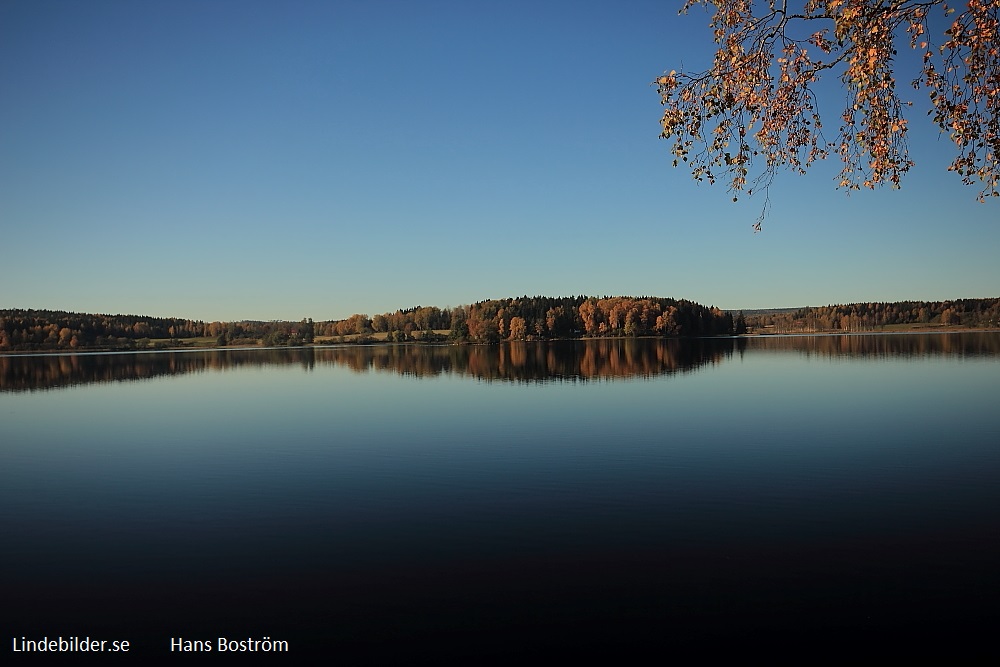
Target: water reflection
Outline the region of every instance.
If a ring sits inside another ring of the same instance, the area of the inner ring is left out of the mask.
[[[356,372],[378,371],[420,377],[432,377],[445,374],[489,381],[534,382],[582,381],[655,377],[722,363],[737,353],[788,353],[824,357],[918,357],[942,355],[966,357],[1000,356],[1000,334],[992,333],[949,334],[779,336],[729,339],[610,339],[540,343],[507,343],[496,346],[450,346],[382,345],[278,349],[244,349],[185,352],[0,356],[0,392],[23,392],[97,383],[142,381],[172,375],[267,366],[300,366],[307,371],[319,366],[341,366]]]
[[[0,358],[0,535],[0,571],[7,572],[0,623],[13,636],[127,637],[148,653],[165,652],[171,637],[264,636],[291,640],[295,652],[335,655],[346,663],[406,664],[414,656],[454,651],[452,662],[481,662],[484,646],[509,665],[527,653],[589,657],[604,649],[620,663],[622,647],[704,660],[705,647],[732,647],[743,655],[829,656],[832,633],[849,660],[860,651],[956,659],[996,652],[1000,506],[1000,441],[995,413],[1000,333],[981,335],[868,335],[686,340],[604,340],[494,346],[378,346]],[[109,381],[77,391],[36,390]]]
[[[901,357],[954,356],[964,357],[997,356],[1000,352],[1000,332],[971,332],[967,333],[872,334],[765,336],[751,338],[752,349],[782,352],[797,352],[809,356],[815,355],[825,357]]]

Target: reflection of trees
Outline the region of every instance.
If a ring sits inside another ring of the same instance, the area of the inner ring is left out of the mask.
[[[618,339],[535,343],[515,342],[492,346],[474,345],[452,346],[388,345],[317,348],[224,350],[133,354],[80,354],[0,357],[0,391],[20,391],[55,388],[82,384],[142,380],[171,375],[269,365],[299,365],[309,370],[317,365],[342,366],[358,372],[379,371],[419,377],[450,375],[490,380],[515,381],[586,380],[604,378],[651,376],[695,368],[732,352],[731,340]]]
[[[30,391],[93,383],[137,381],[178,374],[267,366],[299,366],[309,371],[316,366],[340,366],[359,372],[379,371],[418,377],[449,375],[496,381],[532,382],[577,381],[658,376],[720,363],[735,351],[751,354],[755,352],[786,353],[834,357],[1000,356],[1000,335],[985,333],[948,334],[787,336],[732,339],[598,339],[544,342],[512,342],[495,345],[431,346],[421,345],[381,345],[279,349],[231,349],[206,351],[123,354],[78,354],[0,357],[0,392]]]
[[[828,335],[786,336],[764,336],[751,338],[750,350],[762,350],[788,352],[793,351],[804,354],[831,357],[917,357],[941,355],[967,357],[1000,355],[1000,335],[987,333],[958,333],[932,334]]]
[[[252,366],[298,364],[310,369],[314,365],[313,350],[308,348],[295,349],[221,350],[194,352],[172,352],[117,354],[76,354],[0,357],[0,391],[25,391],[56,388],[83,384],[146,380],[164,376]]]
[[[360,372],[370,369],[395,372],[403,375],[426,376],[449,374],[488,380],[525,381],[582,380],[636,377],[646,377],[692,369],[732,352],[731,340],[622,339],[599,339],[595,340],[540,342],[513,342],[492,346],[383,346],[342,348],[316,351],[318,355]]]

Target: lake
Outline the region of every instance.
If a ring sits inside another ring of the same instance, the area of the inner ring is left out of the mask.
[[[3,641],[79,636],[131,640],[133,657],[165,656],[173,640],[264,639],[288,641],[289,653],[324,656],[347,663],[464,660],[507,662],[537,655],[636,658],[649,649],[660,659],[738,656],[745,660],[882,657],[997,657],[1000,586],[1000,333],[804,336],[685,340],[609,340],[467,346],[380,346],[0,357],[0,508]]]

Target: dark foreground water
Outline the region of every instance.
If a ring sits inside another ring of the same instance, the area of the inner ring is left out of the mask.
[[[997,657],[1000,648],[1000,334],[796,337],[677,342],[649,340],[427,348],[409,346],[107,355],[0,357],[0,652],[22,662],[37,656],[11,650],[18,640],[77,636],[130,642],[129,662],[170,656],[171,640],[206,640],[218,659],[218,638],[284,640],[291,655],[319,655],[343,662],[523,661],[541,652],[556,657],[604,656],[707,661],[721,655],[752,661],[871,657]]]

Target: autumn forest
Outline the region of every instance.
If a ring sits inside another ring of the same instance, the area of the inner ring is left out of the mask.
[[[0,351],[91,350],[134,350],[200,346],[292,346],[325,343],[421,342],[484,343],[524,340],[652,336],[659,337],[691,337],[759,333],[895,331],[904,326],[931,327],[991,328],[1000,325],[1000,298],[926,302],[862,303],[793,309],[735,312],[705,306],[691,301],[656,297],[534,297],[522,296],[448,308],[419,306],[371,316],[359,314],[340,320],[206,322],[198,320],[131,315],[85,314],[58,311],[12,309],[0,310]]]

